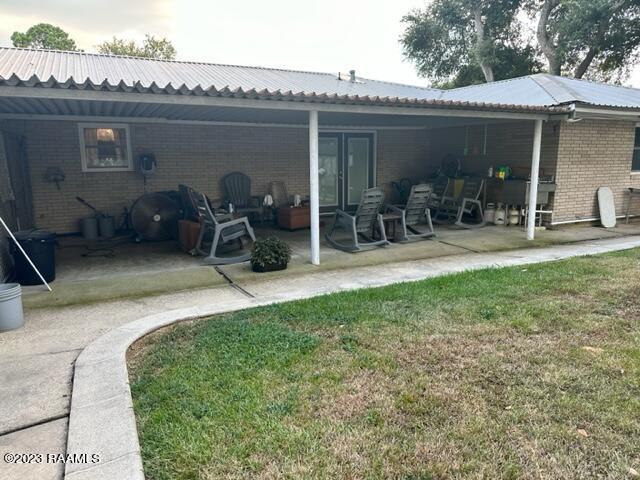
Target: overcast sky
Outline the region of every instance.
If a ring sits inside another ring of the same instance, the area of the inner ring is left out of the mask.
[[[170,38],[178,52],[178,59],[247,65],[255,65],[336,73],[354,68],[359,76],[418,85],[428,85],[428,81],[416,75],[413,65],[404,61],[398,40],[402,32],[401,17],[412,8],[424,6],[426,0],[272,0],[268,1],[244,0],[48,0],[0,0],[0,45],[11,46],[10,35],[15,30],[23,31],[34,24],[42,22],[55,24],[66,30],[84,51],[94,51],[97,44],[114,36],[142,40],[145,33]],[[640,88],[640,75],[636,73],[630,83]]]

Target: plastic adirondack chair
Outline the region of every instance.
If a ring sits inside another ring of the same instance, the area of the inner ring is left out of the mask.
[[[389,244],[387,239],[381,213],[380,212],[384,202],[384,191],[379,187],[363,190],[360,204],[353,215],[339,209],[335,210],[334,222],[330,231],[325,236],[326,241],[336,249],[348,252],[357,252],[369,247],[384,246]],[[343,243],[334,239],[334,234],[337,229],[344,229],[349,233],[350,237],[349,243]],[[380,239],[375,241],[372,236],[376,226],[379,231]],[[361,242],[358,237],[362,237],[365,241]]]
[[[251,256],[251,251],[246,251],[236,256],[218,256],[218,249],[224,246],[230,246],[237,241],[239,248],[243,248],[242,237],[248,237],[255,242],[255,235],[247,217],[233,219],[230,214],[218,216],[214,215],[204,194],[193,192],[192,197],[200,216],[202,225],[200,231],[195,251],[205,256],[204,263],[211,265],[223,265],[248,261]]]
[[[258,196],[251,196],[251,181],[250,177],[243,173],[239,172],[233,172],[226,175],[222,178],[222,182],[225,193],[224,203],[231,203],[237,212],[246,215],[256,214],[259,218],[263,215],[262,202],[262,198]]]
[[[400,242],[407,242],[412,239],[425,239],[435,236],[431,215],[428,206],[428,202],[432,192],[432,187],[426,184],[412,185],[405,207],[401,207],[390,205],[387,206],[387,211],[401,215],[401,237]],[[426,230],[422,230],[415,228],[422,224],[426,224]]]
[[[453,221],[455,225],[465,228],[478,228],[484,226],[486,223],[480,199],[484,184],[484,179],[476,177],[470,177],[465,179],[460,193],[456,198],[448,196],[444,196],[441,201],[435,216],[434,221],[438,222],[442,221],[442,216],[447,221]],[[462,220],[464,215],[472,215],[476,210],[479,217],[479,223],[468,223]]]

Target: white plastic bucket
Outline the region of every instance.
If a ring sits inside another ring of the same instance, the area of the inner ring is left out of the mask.
[[[21,295],[21,285],[13,283],[15,284],[0,284],[0,331],[6,331],[16,329],[22,327],[24,323],[23,309]]]

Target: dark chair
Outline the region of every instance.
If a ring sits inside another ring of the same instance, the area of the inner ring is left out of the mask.
[[[233,256],[220,256],[218,250],[225,246],[243,249],[242,237],[248,237],[255,242],[255,235],[247,217],[233,219],[230,214],[216,216],[213,212],[205,195],[191,191],[191,195],[201,220],[201,227],[196,246],[196,251],[205,256],[204,263],[211,265],[223,265],[248,261],[252,252],[244,250],[241,254]]]
[[[432,210],[436,211],[440,206],[441,201],[446,195],[449,188],[450,182],[449,177],[443,176],[438,176],[432,183],[432,187],[430,195],[428,201],[428,207]]]
[[[380,211],[384,203],[384,191],[379,187],[363,190],[360,204],[353,215],[338,209],[335,212],[334,223],[329,232],[325,236],[326,241],[332,246],[337,249],[348,252],[357,252],[369,247],[384,246],[389,244],[386,236],[383,219]],[[346,230],[350,237],[348,243],[343,243],[335,239],[334,234],[337,229],[342,229]],[[373,240],[373,234],[376,226],[379,232],[380,240]],[[358,237],[362,237],[365,241],[361,242]]]
[[[458,197],[444,196],[434,218],[435,222],[452,222],[456,225],[465,228],[478,228],[484,226],[486,223],[480,199],[484,185],[484,179],[476,177],[469,177],[464,180],[463,186]],[[472,223],[465,222],[463,218],[466,215],[475,215],[476,213],[478,217],[478,223]]]
[[[407,242],[412,239],[425,239],[435,236],[431,215],[428,206],[428,202],[432,192],[432,186],[425,184],[419,184],[411,187],[405,207],[389,205],[386,207],[387,211],[401,215],[400,221],[402,230],[400,241]],[[426,224],[426,230],[421,230],[417,227],[422,224]]]
[[[239,172],[234,172],[228,174],[223,177],[222,182],[224,190],[224,200],[225,206],[230,202],[236,211],[241,214],[249,216],[257,216],[258,220],[262,221],[263,210],[261,197],[251,195],[251,181],[250,177],[243,173]]]

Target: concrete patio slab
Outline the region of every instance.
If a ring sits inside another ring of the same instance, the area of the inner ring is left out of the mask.
[[[70,392],[73,374],[73,365],[80,350],[43,355],[26,356],[15,358],[10,362],[0,361],[0,378],[2,382],[0,386],[0,434],[40,422],[44,419],[57,418],[68,414],[70,402]]]
[[[0,436],[0,478],[4,479],[29,480],[56,480],[62,477],[65,465],[45,456],[49,454],[55,456],[65,453],[67,430],[67,419],[63,418],[30,428],[25,430],[17,431],[8,435]],[[14,454],[19,453],[39,455],[45,455],[44,457],[36,458],[32,457],[33,462],[26,464],[4,462],[5,454]]]

